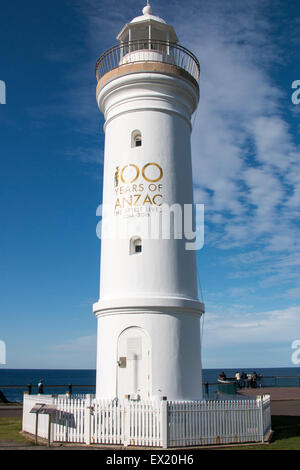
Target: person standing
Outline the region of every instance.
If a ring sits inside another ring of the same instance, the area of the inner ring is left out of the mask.
[[[242,388],[241,383],[241,376],[239,372],[237,371],[235,375],[235,377],[237,384],[239,388]]]
[[[257,373],[254,371],[252,375],[251,386],[253,388],[257,388]]]
[[[241,386],[243,389],[246,385],[247,376],[245,372],[243,371],[241,375]]]
[[[248,388],[252,386],[252,374],[248,373],[250,374],[247,374],[247,388]]]
[[[44,388],[43,379],[40,379],[39,383],[38,384],[38,394],[43,394],[44,392]]]

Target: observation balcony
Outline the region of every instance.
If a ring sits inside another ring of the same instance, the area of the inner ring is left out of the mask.
[[[99,88],[101,87],[108,81],[120,75],[139,72],[153,72],[170,74],[180,76],[191,81],[198,89],[198,82],[200,75],[200,66],[198,61],[194,54],[182,46],[168,41],[163,41],[151,39],[124,42],[109,49],[100,56],[95,67],[95,72]]]

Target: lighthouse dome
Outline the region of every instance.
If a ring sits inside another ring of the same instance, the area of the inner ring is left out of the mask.
[[[169,41],[175,44],[178,42],[177,36],[172,26],[168,25],[163,19],[158,16],[154,15],[151,7],[149,3],[142,10],[143,14],[134,18],[123,27],[117,38],[120,43],[144,39],[152,39],[162,41]]]
[[[130,22],[131,24],[145,21],[150,20],[156,21],[160,23],[166,24],[166,22],[161,18],[155,15],[153,15],[152,9],[149,3],[143,8],[142,13],[143,11],[143,15],[136,17]]]
[[[142,11],[144,15],[148,14],[152,14],[152,9],[149,3],[147,3],[147,4],[143,9]]]

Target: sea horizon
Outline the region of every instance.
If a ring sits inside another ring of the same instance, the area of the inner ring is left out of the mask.
[[[6,388],[1,390],[9,401],[22,402],[24,391],[28,391],[28,385],[32,385],[32,393],[36,395],[38,382],[43,378],[45,394],[63,394],[67,392],[69,384],[73,385],[73,394],[80,394],[95,393],[96,377],[96,369],[40,369],[36,368],[30,369],[26,369],[0,368],[0,391],[2,386],[11,386],[16,388]],[[206,383],[216,383],[220,372],[224,371],[227,377],[233,377],[237,371],[249,374],[255,371],[265,377],[296,377],[296,383],[300,378],[300,367],[274,367],[264,368],[260,367],[230,368],[202,368],[202,378],[203,390]],[[280,382],[276,382],[278,386],[293,386],[295,380],[285,378]],[[265,385],[274,385],[274,379],[265,379]],[[218,386],[213,386],[209,389],[214,390]],[[61,387],[56,389],[55,385]]]
[[[212,367],[214,368],[207,367],[203,367],[202,370],[229,370],[254,369],[252,370],[259,369],[299,369],[300,372],[300,366],[296,365],[289,366],[261,366],[229,367]],[[96,367],[94,368],[82,368],[64,367],[60,368],[54,367],[41,368],[35,367],[8,367],[0,366],[0,371],[3,370],[76,370],[80,371],[83,370],[96,371]]]

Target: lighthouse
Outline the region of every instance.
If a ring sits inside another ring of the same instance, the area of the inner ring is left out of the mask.
[[[24,393],[23,404],[23,431],[57,442],[170,448],[268,441],[271,434],[270,395],[235,400],[219,394],[216,400],[202,398],[201,333],[200,323],[205,307],[198,297],[196,258],[196,250],[203,246],[203,217],[194,219],[193,212],[201,213],[202,207],[194,205],[191,156],[191,118],[198,105],[200,66],[194,54],[180,45],[174,28],[152,12],[148,2],[141,14],[125,25],[117,36],[118,44],[105,51],[99,58],[95,67],[97,82],[96,94],[98,106],[104,115],[105,149],[104,153],[103,204],[96,209],[100,220],[97,226],[97,235],[101,237],[100,290],[99,300],[92,306],[98,323],[97,348],[97,372],[96,395],[46,395],[40,396]]]
[[[103,211],[101,245],[100,296],[93,308],[98,323],[97,346],[97,373],[96,396],[103,399],[157,400],[165,397],[169,400],[198,400],[202,398],[202,385],[200,320],[205,307],[198,299],[196,252],[189,248],[184,232],[171,227],[168,236],[163,229],[156,230],[158,220],[165,219],[169,207],[170,227],[175,217],[185,220],[185,210],[193,205],[193,195],[191,153],[191,117],[197,107],[199,99],[199,65],[195,56],[179,44],[175,29],[153,13],[148,2],[141,14],[123,27],[117,37],[118,44],[102,54],[96,65],[97,88],[96,95],[98,105],[105,118],[104,130],[105,138],[103,187]]]

